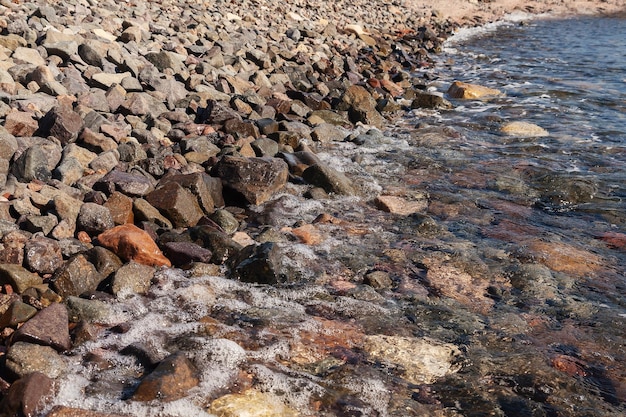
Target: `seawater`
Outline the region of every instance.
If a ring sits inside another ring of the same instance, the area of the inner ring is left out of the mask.
[[[278,287],[253,285],[227,279],[220,273],[200,275],[174,269],[159,271],[147,296],[129,295],[117,301],[96,340],[84,342],[69,355],[67,374],[59,380],[55,404],[140,416],[209,416],[211,401],[224,395],[253,389],[297,412],[284,415],[322,416],[623,416],[626,397],[626,245],[626,20],[614,18],[585,18],[565,20],[526,20],[490,27],[469,37],[453,37],[435,70],[414,75],[429,80],[429,89],[444,93],[454,79],[490,86],[506,93],[503,97],[473,101],[454,100],[452,110],[415,110],[385,133],[362,127],[360,140],[319,146],[318,157],[352,177],[362,196],[316,201],[302,199],[303,185],[291,184],[274,201],[246,213],[249,223],[263,222],[286,236],[280,244],[292,283]],[[131,352],[140,352],[156,361],[180,350],[198,367],[199,385],[178,401],[133,402],[131,394],[141,379],[152,370]],[[367,354],[362,339],[368,336],[397,338],[388,340],[455,345],[461,357],[448,364],[443,376],[426,381],[411,377],[410,361],[391,349],[387,358]],[[381,193],[424,204],[414,215],[395,215],[379,210],[372,200]],[[283,230],[312,222],[324,212],[336,220],[314,224],[322,243],[306,246]],[[508,121],[527,121],[544,127],[550,134],[544,137],[503,136],[499,128]],[[385,271],[392,280],[391,288],[378,290],[362,283],[365,272]]]

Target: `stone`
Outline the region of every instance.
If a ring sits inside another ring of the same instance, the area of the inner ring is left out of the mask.
[[[26,243],[24,253],[24,262],[27,268],[34,272],[41,274],[53,274],[63,263],[63,258],[60,245],[57,240],[44,237],[33,237]]]
[[[167,182],[162,185],[146,196],[146,200],[153,206],[163,213],[172,223],[174,227],[181,228],[195,226],[203,215],[203,212],[199,205],[196,197],[187,189],[175,182]]]
[[[15,49],[12,57],[15,62],[20,63],[32,64],[38,66],[42,66],[47,64],[37,49],[23,47],[19,47]]]
[[[366,336],[364,349],[373,359],[401,366],[403,370],[403,377],[412,384],[431,384],[445,376],[458,371],[461,367],[460,360],[462,356],[460,351],[455,345],[441,342],[432,339],[396,336],[374,335]]]
[[[55,387],[52,379],[40,372],[33,372],[19,379],[11,384],[11,386],[0,404],[0,414],[8,416],[31,416],[40,415],[44,410],[55,393]]]
[[[349,136],[350,132],[346,129],[329,123],[322,123],[315,126],[311,133],[311,138],[315,141],[323,143],[338,142],[342,142],[345,138]]]
[[[171,266],[171,262],[164,256],[154,241],[151,239],[149,234],[136,226],[131,224],[125,224],[113,228],[101,234],[97,237],[98,243],[113,252],[118,256],[125,261],[134,261],[141,264],[151,266]]]
[[[270,199],[274,194],[283,188],[287,181],[288,175],[288,165],[283,161],[276,158],[260,158],[256,157],[250,158],[227,156],[222,159],[216,167],[216,172],[221,179],[224,186],[233,190],[242,196],[249,204],[258,205],[263,203]]]
[[[418,92],[417,91],[416,95],[411,104],[412,109],[422,108],[431,109],[450,109],[454,106],[447,100],[443,97],[439,95],[430,93]]]
[[[5,233],[1,240],[0,247],[0,264],[13,264],[22,265],[24,257],[24,247],[29,238],[25,232],[15,230]]]
[[[322,188],[329,193],[334,193],[342,195],[356,195],[357,193],[350,179],[342,173],[322,163],[317,163],[307,168],[302,174],[302,178],[309,183]]]
[[[245,248],[238,253],[233,261],[234,266],[232,275],[242,281],[247,282],[263,284],[275,284],[285,282],[286,278],[281,271],[281,256],[277,245],[271,241],[260,245],[251,245]]]
[[[388,273],[384,271],[372,271],[365,274],[363,282],[368,285],[376,289],[384,289],[391,288],[393,283]]]
[[[145,265],[131,261],[124,265],[115,272],[114,271],[111,283],[111,290],[113,294],[119,297],[123,297],[134,294],[145,294],[149,290],[151,281],[154,275],[154,267]]]
[[[568,244],[552,241],[534,240],[527,243],[529,250],[537,261],[554,271],[566,273],[579,277],[584,277],[595,273],[601,270],[606,263],[600,256],[584,249],[580,249]]]
[[[98,324],[111,325],[115,319],[116,313],[113,307],[108,303],[100,300],[80,298],[74,296],[70,296],[66,299],[66,303],[68,315],[68,320],[73,323],[77,323],[83,321],[89,323],[94,323]]]
[[[37,180],[46,181],[52,178],[52,174],[49,166],[49,154],[43,146],[34,145],[25,150],[14,162],[12,172],[21,182],[29,182],[33,180]]]
[[[411,201],[401,197],[395,196],[388,196],[382,195],[377,197],[374,201],[375,204],[380,210],[394,214],[406,216],[416,213],[425,213],[428,207],[428,202],[425,198],[423,199]]]
[[[344,115],[332,110],[327,110],[324,109],[311,112],[307,118],[307,120],[311,125],[316,126],[325,123],[338,126],[350,126],[350,120]]]
[[[162,178],[159,185],[163,185],[169,182],[174,182],[193,193],[204,213],[209,214],[213,212],[216,205],[213,196],[217,192],[221,194],[221,187],[216,191],[214,189],[216,185],[215,180],[205,173],[197,173],[172,175]]]
[[[190,360],[185,357],[183,353],[176,353],[169,356],[159,363],[155,370],[146,376],[140,383],[132,397],[136,401],[150,401],[158,399],[165,402],[173,401],[185,397],[188,391],[199,384],[198,371]]]
[[[196,244],[191,242],[168,242],[162,245],[164,253],[174,266],[180,267],[185,266],[193,262],[198,262],[209,263],[211,260],[213,255],[211,251]]]
[[[101,133],[92,131],[89,127],[85,127],[81,133],[79,137],[79,142],[88,149],[92,150],[94,152],[99,153],[113,150],[118,148],[117,142]]]
[[[54,303],[41,310],[33,317],[21,326],[14,334],[12,339],[15,343],[20,341],[24,342],[33,343],[45,346],[49,346],[60,352],[69,350],[72,346],[68,327],[68,313],[66,308],[63,304]]]
[[[107,207],[94,203],[84,203],[81,207],[77,219],[77,228],[91,234],[99,234],[106,230],[113,228],[115,225],[112,215]]]
[[[103,412],[94,411],[83,409],[71,407],[56,405],[50,411],[45,417],[131,417],[127,414],[122,415],[122,414]]]
[[[31,318],[36,314],[38,310],[31,306],[19,300],[15,300],[15,301],[11,303],[9,307],[0,317],[0,328],[9,327],[16,327],[20,324],[25,322]]]
[[[65,107],[55,107],[45,115],[41,122],[41,129],[47,133],[47,134],[56,138],[64,145],[75,142],[83,128],[83,121],[80,115],[72,110]]]
[[[549,132],[543,128],[535,124],[527,122],[519,121],[512,121],[514,122],[509,122],[503,125],[500,130],[503,133],[510,136],[531,137],[540,137],[549,136]]]
[[[85,293],[90,293],[96,290],[103,278],[92,263],[88,261],[86,255],[80,253],[73,256],[64,263],[62,267],[58,269],[52,279],[52,284],[54,291],[64,299],[70,296],[78,296]]]
[[[109,210],[112,219],[115,225],[119,225],[129,223],[133,223],[134,219],[133,208],[133,199],[119,192],[115,191],[107,200],[103,206]]]
[[[85,168],[77,159],[72,157],[67,157],[69,158],[64,158],[62,162],[56,168],[53,173],[54,178],[59,179],[63,183],[71,186],[73,185],[82,178],[85,170]]]
[[[110,73],[103,72],[97,73],[92,75],[91,80],[96,83],[100,86],[104,88],[110,88],[115,85],[121,84],[123,80],[133,75],[129,72],[119,73]]]
[[[10,264],[0,264],[0,284],[9,284],[13,289],[13,291],[19,294],[23,292],[30,287],[39,285],[43,282],[42,278],[26,269],[20,265]]]
[[[169,229],[173,227],[171,221],[161,214],[158,209],[153,206],[147,201],[140,198],[136,198],[133,203],[133,211],[136,222],[150,222],[162,227]]]
[[[348,113],[351,121],[354,123],[360,122],[378,127],[382,126],[384,122],[384,118],[382,116],[376,109],[377,103],[367,90],[363,87],[358,85],[353,85],[347,88],[342,98],[343,103],[349,106],[349,110]]]
[[[224,264],[228,259],[233,258],[241,251],[243,247],[226,234],[217,230],[211,226],[202,225],[189,229],[189,233],[194,242],[201,246],[210,250],[213,254],[211,260],[211,262],[219,265]]]
[[[56,227],[58,223],[58,219],[52,214],[48,214],[43,216],[35,215],[26,215],[23,224],[24,229],[32,233],[36,233],[41,232],[46,236]]]
[[[133,196],[144,196],[154,190],[154,185],[151,180],[144,176],[139,174],[129,173],[117,169],[110,172],[100,179],[94,186],[94,190],[102,191],[108,194],[118,191],[126,195]]]
[[[67,368],[68,365],[64,357],[60,355],[51,347],[23,342],[15,342],[9,349],[6,355],[6,368],[19,378],[24,377],[35,372],[39,372],[52,379],[55,379],[61,376]]]
[[[94,265],[96,269],[103,277],[107,277],[111,274],[119,269],[123,264],[119,257],[109,250],[100,246],[94,246],[85,253],[87,256],[89,261]]]
[[[209,216],[211,220],[221,227],[223,231],[227,234],[231,235],[237,231],[239,227],[239,223],[233,214],[227,210],[223,209],[218,209]]]
[[[498,90],[478,85],[455,81],[449,88],[447,92],[449,97],[459,99],[479,99],[503,96],[502,92]]]
[[[266,393],[262,393],[255,390],[248,390],[240,394],[229,394],[214,400],[209,408],[210,413],[223,417],[237,417],[242,416],[267,417],[295,417],[299,415],[299,412],[287,406],[277,398]]]

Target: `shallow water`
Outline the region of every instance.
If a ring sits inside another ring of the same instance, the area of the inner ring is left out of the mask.
[[[219,270],[210,275],[173,270],[159,272],[149,296],[120,300],[99,338],[75,350],[55,403],[146,416],[208,416],[211,402],[223,395],[253,390],[269,394],[272,399],[305,416],[614,416],[624,412],[626,369],[626,279],[623,268],[626,263],[626,168],[626,22],[612,19],[582,19],[560,22],[542,21],[498,27],[497,31],[452,44],[432,87],[444,92],[454,78],[502,89],[507,97],[484,101],[456,101],[454,111],[417,111],[384,135],[376,131],[362,137],[362,145],[346,142],[318,149],[321,158],[353,176],[364,197],[336,198],[323,202],[302,199],[303,185],[292,184],[272,202],[245,214],[253,238],[269,226],[283,238],[279,243],[290,283],[279,287],[256,286],[225,279]],[[200,384],[179,401],[142,403],[129,398],[140,379],[152,369],[132,354],[119,354],[133,345],[159,359],[180,350],[198,367]],[[381,193],[424,204],[424,209],[413,215],[394,215],[377,209],[372,199]],[[498,132],[503,121],[521,120],[539,124],[551,133],[540,138],[505,137]],[[321,243],[311,245],[300,244],[289,228],[312,223]],[[373,270],[387,273],[393,286],[378,291],[363,283],[364,274]],[[442,374],[427,377],[415,371],[422,356],[430,358]],[[370,346],[388,340],[414,355],[409,359],[390,349],[383,355]],[[428,346],[454,352],[445,360],[426,354]],[[333,217],[314,222],[323,212]],[[111,327],[124,322],[123,332]]]

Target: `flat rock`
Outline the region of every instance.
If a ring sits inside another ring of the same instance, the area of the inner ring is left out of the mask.
[[[77,323],[83,321],[88,323],[92,323],[108,325],[113,324],[116,314],[111,304],[103,301],[93,299],[88,299],[71,296],[67,298],[66,303],[68,315],[68,320],[73,323]]]
[[[131,224],[127,224],[115,227],[101,234],[97,238],[99,244],[112,251],[125,261],[134,261],[141,264],[151,266],[171,266],[171,262],[164,256],[154,241],[151,239],[149,234],[136,226]]]
[[[449,88],[447,92],[448,96],[452,98],[463,99],[478,99],[502,96],[502,92],[498,90],[478,85],[455,81]]]
[[[111,285],[111,290],[114,295],[119,296],[123,296],[131,294],[144,294],[148,292],[155,271],[153,267],[131,261],[119,268],[113,275]]]
[[[258,417],[295,417],[301,415],[297,411],[288,407],[277,398],[267,393],[263,393],[253,390],[248,390],[241,394],[229,394],[212,401],[209,411],[214,414],[223,417],[237,417],[246,415]]]
[[[108,198],[104,205],[108,210],[115,225],[119,225],[129,223],[133,223],[134,219],[133,208],[133,199],[121,193],[116,191]]]
[[[342,98],[343,102],[349,106],[349,114],[350,120],[354,123],[360,122],[378,127],[382,126],[384,122],[384,118],[382,116],[376,109],[377,103],[367,90],[363,86],[353,85],[347,88]]]
[[[505,124],[500,128],[501,132],[507,135],[512,136],[535,137],[541,137],[548,136],[549,132],[543,128],[535,124],[527,122],[519,121],[514,121]]]
[[[428,202],[426,199],[414,201],[408,200],[404,198],[396,196],[389,196],[381,195],[376,198],[374,202],[379,209],[386,212],[407,216],[416,213],[425,212],[428,207]]]
[[[25,323],[17,330],[13,336],[13,340],[39,344],[40,345],[49,346],[61,352],[71,349],[71,342],[68,327],[68,313],[66,307],[62,304],[54,303],[49,306],[41,310],[33,317]]]
[[[107,174],[94,185],[94,189],[110,193],[117,191],[130,196],[144,196],[154,190],[154,185],[150,179],[142,175],[130,173],[118,170],[113,170]]]
[[[19,377],[24,377],[35,372],[41,373],[52,379],[55,379],[61,376],[68,365],[65,358],[59,354],[52,347],[22,342],[16,342],[10,347],[6,356],[6,366],[8,370]]]

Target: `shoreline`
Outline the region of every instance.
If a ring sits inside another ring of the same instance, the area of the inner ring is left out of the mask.
[[[515,11],[559,17],[626,12],[618,0],[557,2],[505,0],[440,1],[435,11],[427,0],[343,3],[243,1],[235,11],[232,3],[165,0],[130,4],[105,1],[92,8],[78,2],[1,2],[0,9],[0,326],[0,414],[120,416],[105,409],[108,401],[116,401],[115,413],[127,407],[152,415],[189,396],[198,402],[182,406],[226,416],[229,408],[245,409],[247,402],[269,408],[268,415],[295,416],[294,403],[308,407],[303,413],[363,410],[385,414],[380,405],[362,405],[356,396],[341,397],[354,375],[325,392],[312,384],[302,389],[323,392],[314,400],[303,395],[283,404],[255,388],[274,389],[271,373],[294,366],[293,374],[311,372],[315,381],[343,366],[360,366],[373,375],[379,370],[370,363],[391,362],[389,374],[407,400],[419,397],[422,413],[442,413],[427,386],[441,377],[453,375],[461,368],[463,354],[454,340],[435,340],[422,335],[415,323],[374,322],[365,332],[356,315],[325,304],[332,297],[344,297],[368,315],[361,302],[378,302],[395,284],[386,272],[376,270],[377,259],[343,264],[337,259],[323,265],[314,253],[335,233],[358,239],[376,232],[342,214],[342,209],[405,217],[425,212],[426,196],[384,195],[381,185],[350,177],[350,165],[332,153],[342,147],[387,141],[382,132],[413,108],[446,106],[445,99],[427,92],[428,83],[411,77],[413,69],[433,66],[432,57],[458,27],[482,26]],[[460,300],[477,321],[494,306],[481,292],[484,287]],[[81,411],[80,395],[105,395],[97,411]],[[396,249],[389,256],[417,275],[423,272]],[[433,256],[432,267],[453,275],[459,272]],[[406,296],[428,299],[428,291],[416,284]],[[322,296],[296,295],[298,286],[315,288]],[[365,382],[360,388],[383,394],[388,388]],[[420,364],[415,346],[434,355]],[[213,382],[209,367],[222,371],[223,380]],[[293,296],[273,293],[272,288],[294,290]],[[284,323],[273,322],[276,311],[287,316]],[[460,272],[465,286],[472,287],[471,276]],[[66,403],[50,410],[61,393]],[[168,326],[194,329],[169,333]],[[409,353],[403,356],[394,352],[398,344]],[[298,307],[286,314],[282,303]],[[306,203],[309,211],[292,206]],[[428,369],[431,358],[439,369]],[[277,339],[276,358],[270,357]]]

